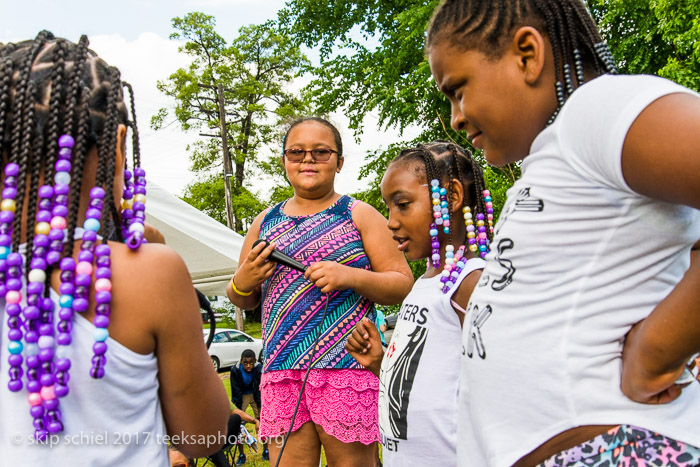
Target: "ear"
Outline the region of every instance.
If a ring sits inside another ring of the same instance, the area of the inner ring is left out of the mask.
[[[456,179],[451,179],[451,198],[452,214],[458,211],[461,212],[461,207],[464,200],[464,189],[462,184]]]
[[[126,146],[126,140],[127,130],[125,124],[119,124],[117,129],[116,148],[116,153],[115,170],[118,174],[123,167],[124,169],[126,158],[125,150]]]
[[[338,156],[338,164],[336,170],[337,173],[340,173],[342,166],[343,168],[344,161],[344,157],[342,156]]]
[[[536,83],[541,76],[545,66],[547,41],[537,29],[531,26],[523,26],[516,31],[512,39],[511,48],[512,51],[518,59],[518,65],[523,74],[526,83],[531,85]]]

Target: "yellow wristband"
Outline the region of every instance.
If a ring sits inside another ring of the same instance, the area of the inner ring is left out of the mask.
[[[254,290],[252,290],[248,292],[242,292],[239,290],[237,288],[234,281],[235,275],[234,275],[231,280],[231,285],[234,292],[241,296],[248,296],[252,294]]]

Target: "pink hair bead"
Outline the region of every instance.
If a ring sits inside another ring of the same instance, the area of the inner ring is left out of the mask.
[[[93,267],[91,263],[83,261],[82,261],[77,264],[76,269],[76,273],[78,274],[91,275],[92,273]]]
[[[94,284],[94,289],[97,291],[111,291],[112,285],[110,280],[105,278],[101,278],[103,279],[97,279]]]
[[[450,222],[449,219],[445,219],[443,222],[443,226],[445,227],[449,227],[450,226]]]
[[[28,401],[31,406],[37,406],[42,404],[43,403],[43,399],[40,393],[36,392],[28,394]]]
[[[45,400],[52,400],[56,398],[55,390],[53,385],[50,386],[48,386],[42,387],[41,392],[41,397]]]
[[[50,225],[52,229],[62,229],[60,230],[66,229],[67,224],[65,218],[57,216],[56,216],[51,219]]]
[[[21,302],[22,296],[20,292],[18,291],[11,290],[6,293],[5,298],[5,299],[8,304],[17,304]]]

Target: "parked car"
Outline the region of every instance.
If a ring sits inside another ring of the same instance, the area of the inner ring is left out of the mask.
[[[243,332],[233,329],[217,328],[211,345],[208,351],[213,365],[217,372],[221,369],[227,368],[237,364],[240,360],[241,354],[244,350],[249,349],[253,350],[258,356],[264,347],[261,339],[254,338]],[[206,341],[209,335],[209,329],[203,329],[204,340]]]

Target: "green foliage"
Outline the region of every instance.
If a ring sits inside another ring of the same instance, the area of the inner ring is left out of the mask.
[[[588,0],[588,4],[623,73],[637,74],[638,73],[658,75],[700,92],[700,2],[689,2],[681,0],[636,0],[632,1],[610,0]]]
[[[234,171],[231,188],[236,230],[242,233],[267,201],[248,189],[250,175],[262,172],[280,183],[279,174],[260,162],[260,156],[267,146],[278,143],[280,122],[305,111],[306,101],[288,90],[289,85],[308,61],[297,46],[284,34],[278,31],[274,22],[241,27],[230,45],[215,31],[215,18],[197,11],[171,20],[175,31],[169,38],[184,41],[179,50],[192,58],[189,67],[176,70],[167,80],[158,83],[158,89],[175,100],[174,116],[184,130],[199,129],[209,139],[198,141],[189,148],[193,171],[197,172],[197,180],[188,186],[184,199],[217,219],[225,222],[225,203],[217,85],[222,85],[226,117],[226,134]],[[161,129],[170,115],[167,109],[161,109],[150,121],[154,129]]]
[[[327,2],[319,0],[291,0],[279,15],[280,23],[296,40],[310,47],[319,46],[321,53],[321,65],[310,70],[314,78],[306,90],[311,97],[318,113],[341,111],[348,117],[357,138],[361,138],[363,118],[370,112],[378,112],[380,127],[397,127],[401,132],[409,126],[419,126],[423,131],[416,139],[390,145],[387,149],[370,151],[359,177],[368,179],[371,188],[356,195],[386,214],[379,191],[379,183],[389,161],[403,149],[422,143],[438,140],[451,140],[473,150],[466,138],[449,128],[450,114],[449,103],[435,85],[424,51],[425,30],[437,0],[406,0],[391,2],[376,0]],[[519,174],[519,168],[514,166],[501,169],[487,168],[483,158],[479,157],[489,187],[493,194],[496,216],[505,199],[505,193]]]

